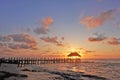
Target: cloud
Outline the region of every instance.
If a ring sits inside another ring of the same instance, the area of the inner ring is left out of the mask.
[[[33,37],[26,33],[23,33],[19,34],[14,34],[8,35],[9,37],[13,39],[13,41],[18,42],[33,43],[36,43],[35,39]]]
[[[62,43],[57,43],[56,46],[59,46],[64,47],[64,44]]]
[[[93,37],[89,37],[88,40],[88,41],[93,42],[99,42],[104,40],[108,37],[106,37],[102,34],[94,33],[94,36]]]
[[[111,45],[120,45],[120,38],[112,37],[111,39],[110,37],[107,43]]]
[[[120,23],[116,23],[116,25],[119,29],[120,27]]]
[[[35,32],[37,34],[47,34],[49,32],[47,28],[47,30],[43,27],[38,27],[34,29],[33,32]]]
[[[0,41],[5,42],[7,42],[11,40],[11,38],[10,37],[5,35],[6,36],[0,35]]]
[[[40,26],[35,28],[33,31],[34,33],[39,34],[47,34],[49,31],[49,26],[53,24],[54,21],[52,17],[47,17],[41,20],[43,21],[41,22],[42,24],[41,28]]]
[[[17,27],[17,29],[14,29],[20,32],[27,32],[28,33],[32,31],[32,29],[28,27]]]
[[[88,50],[87,50],[83,48],[76,48],[78,51],[84,53],[82,54],[93,53],[96,51]]]
[[[86,50],[83,48],[75,48],[78,50]]]
[[[111,38],[107,37],[106,37],[102,34],[95,33],[94,35],[97,35],[93,37],[89,37],[88,40],[88,41],[93,42],[101,42],[105,40],[105,44],[106,43],[110,45],[120,45],[120,38],[112,37]]]
[[[92,42],[96,42],[105,40],[105,38],[103,37],[90,37],[89,36],[88,41]]]
[[[54,21],[52,17],[47,17],[43,19],[42,22],[43,25],[46,30],[48,29],[51,24],[53,24]]]
[[[64,37],[61,37],[62,40],[64,40]]]
[[[6,48],[15,49],[37,49],[37,43],[35,39],[30,35],[26,33],[22,33],[20,34],[13,34],[2,36],[0,39],[0,43],[6,47]]]
[[[22,44],[9,44],[8,47],[12,49],[33,49],[31,50],[37,49],[37,48],[31,45],[27,44],[20,43]]]
[[[112,9],[105,12],[100,13],[97,17],[91,16],[86,16],[81,19],[80,23],[85,25],[89,28],[94,28],[100,26],[101,26],[108,21],[113,20],[115,18],[115,14],[118,10],[119,12],[119,8],[115,8],[117,9]]]
[[[25,28],[24,31],[29,32],[31,31],[31,28]]]
[[[94,53],[96,51],[87,50],[83,53]]]
[[[4,46],[1,42],[0,44],[0,48]]]
[[[46,42],[53,43],[58,43],[57,38],[56,36],[54,37],[49,38],[51,37],[41,37],[40,39]]]
[[[57,36],[53,36],[55,37],[41,37],[40,39],[44,41],[44,42],[56,44],[54,45],[58,46],[63,46],[63,45],[62,41],[59,41]]]

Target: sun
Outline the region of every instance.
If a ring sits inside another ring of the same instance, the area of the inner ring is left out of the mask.
[[[80,57],[74,56],[70,58],[74,59],[78,59]]]

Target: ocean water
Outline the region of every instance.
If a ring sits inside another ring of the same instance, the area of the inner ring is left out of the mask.
[[[35,65],[38,66],[43,69],[44,74],[42,74],[38,72],[34,73],[36,72],[31,72],[27,73],[29,72],[25,73],[29,75],[31,74],[33,76],[29,76],[31,77],[26,80],[45,80],[48,78],[44,79],[39,79],[42,77],[40,76],[41,74],[44,78],[44,76],[47,77],[44,75],[52,76],[51,73],[52,74],[56,74],[60,76],[61,76],[62,73],[64,75],[61,77],[68,77],[64,79],[60,78],[61,79],[50,79],[53,80],[72,80],[73,77],[73,80],[120,80],[120,60],[82,60],[81,63],[63,63],[49,64],[45,64]],[[77,76],[79,75],[84,75],[82,76]],[[53,77],[55,76],[55,75],[53,76]],[[47,72],[49,73],[46,73]]]

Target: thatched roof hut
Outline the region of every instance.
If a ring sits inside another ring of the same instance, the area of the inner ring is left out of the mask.
[[[81,55],[77,52],[72,52],[66,56],[70,57],[81,57]]]

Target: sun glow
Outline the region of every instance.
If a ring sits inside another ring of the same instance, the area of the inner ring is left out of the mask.
[[[82,56],[83,54],[82,55],[83,51],[76,49],[73,48],[69,50],[68,53],[68,54],[74,52],[76,52]]]
[[[78,50],[77,49],[73,49],[73,48],[68,51],[70,52],[78,52]]]
[[[80,51],[78,51],[73,49],[72,48],[70,52],[69,50],[69,54],[67,56],[68,58],[73,59],[77,59],[81,58]]]
[[[78,56],[75,56],[71,57],[71,59],[79,59],[79,57]]]

